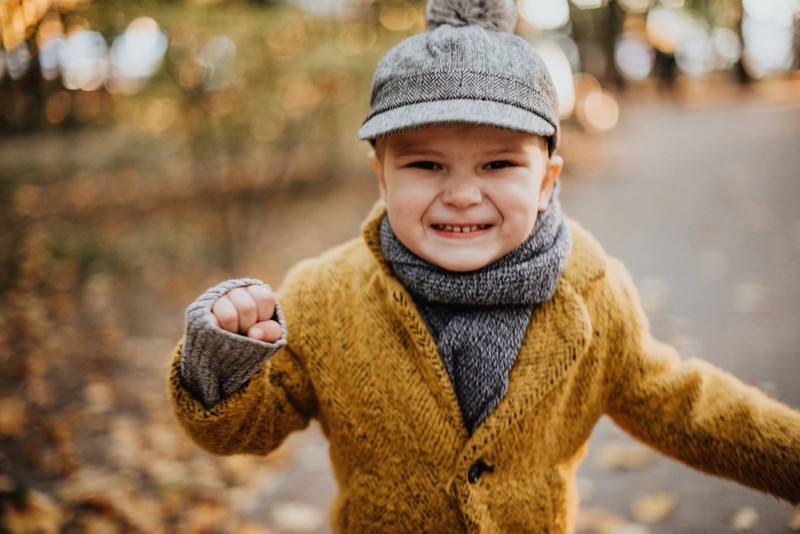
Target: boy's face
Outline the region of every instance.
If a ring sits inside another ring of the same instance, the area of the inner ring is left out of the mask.
[[[535,224],[538,211],[546,208],[555,182],[562,168],[560,156],[547,157],[547,143],[542,137],[498,128],[469,125],[444,125],[400,132],[378,140],[377,153],[370,156],[392,227],[399,240],[419,257],[450,271],[473,271],[494,262],[520,245],[530,234]]]

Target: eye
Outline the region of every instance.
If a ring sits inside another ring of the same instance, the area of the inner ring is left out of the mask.
[[[493,161],[485,165],[485,169],[490,170],[498,170],[517,166],[513,162],[506,160],[499,160],[497,161]]]
[[[441,166],[435,162],[429,161],[416,161],[409,164],[408,163],[408,167],[431,171],[436,170],[440,170]]]

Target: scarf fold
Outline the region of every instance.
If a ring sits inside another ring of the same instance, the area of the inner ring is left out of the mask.
[[[552,297],[571,250],[571,235],[561,212],[555,187],[548,207],[539,213],[532,233],[520,246],[491,264],[472,272],[456,272],[445,270],[418,257],[401,243],[394,233],[386,216],[381,222],[380,235],[383,254],[398,279],[404,284],[416,303],[437,346],[454,388],[466,427],[471,434],[500,401],[508,390],[508,376],[522,342],[534,306]]]

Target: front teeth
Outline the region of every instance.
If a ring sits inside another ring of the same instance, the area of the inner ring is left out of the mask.
[[[451,232],[462,233],[478,231],[487,227],[487,225],[460,226],[445,225],[436,225],[441,230]]]

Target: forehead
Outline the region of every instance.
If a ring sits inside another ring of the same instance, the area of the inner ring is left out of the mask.
[[[532,148],[546,148],[546,141],[542,136],[488,126],[461,124],[452,125],[440,125],[398,132],[377,140],[376,148],[380,153],[389,148],[392,152],[399,153],[440,149],[455,145],[493,151],[505,150],[512,151],[526,151]]]

